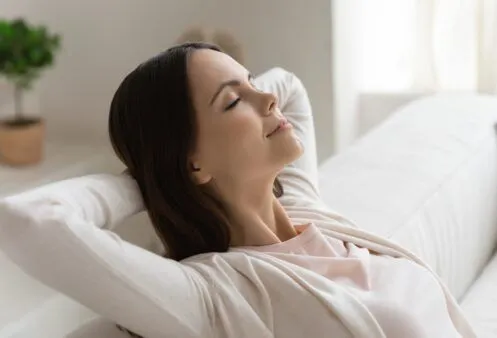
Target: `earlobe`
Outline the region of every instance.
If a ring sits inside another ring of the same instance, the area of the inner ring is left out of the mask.
[[[190,165],[191,169],[191,173],[193,178],[198,185],[202,185],[207,183],[212,179],[211,175],[207,173],[199,166],[193,163]]]
[[[191,164],[191,168],[193,172],[197,172],[200,171],[200,168],[198,168],[193,164]]]
[[[210,182],[212,178],[212,176],[206,173],[204,173],[201,169],[197,169],[199,170],[192,173],[195,181],[198,185],[201,185],[206,184]]]

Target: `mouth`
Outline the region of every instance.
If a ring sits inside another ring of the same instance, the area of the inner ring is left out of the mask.
[[[287,121],[288,120],[284,118],[279,120],[279,124],[268,134],[265,136],[268,138],[280,131],[280,130],[285,129],[290,126],[290,123]]]

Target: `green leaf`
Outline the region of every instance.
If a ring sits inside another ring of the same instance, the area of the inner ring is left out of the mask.
[[[0,19],[0,76],[3,76],[23,89],[28,89],[38,77],[41,71],[53,64],[55,54],[60,46],[61,37],[57,34],[50,33],[47,27],[42,25],[38,26],[34,26],[29,24],[22,18],[11,20]]]

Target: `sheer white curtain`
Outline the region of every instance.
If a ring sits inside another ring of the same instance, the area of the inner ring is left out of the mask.
[[[497,95],[497,0],[333,0],[333,72],[334,90],[335,148],[339,152],[360,135],[381,122],[400,106],[423,95],[441,91],[474,92]]]
[[[359,90],[363,92],[397,92],[414,91],[418,92],[445,91],[476,91],[486,93],[497,93],[497,4],[495,0],[376,0],[360,2],[357,8],[360,40],[358,44],[360,59],[358,76]]]

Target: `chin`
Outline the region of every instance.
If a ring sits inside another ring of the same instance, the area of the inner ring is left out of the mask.
[[[301,157],[304,153],[304,149],[300,140],[295,136],[293,135],[284,141],[286,142],[281,142],[280,146],[277,150],[278,154],[274,157],[281,161],[281,165],[284,166],[292,163]]]

